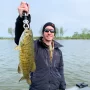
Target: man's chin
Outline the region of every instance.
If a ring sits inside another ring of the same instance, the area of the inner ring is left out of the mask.
[[[51,39],[46,39],[48,42],[53,40]]]

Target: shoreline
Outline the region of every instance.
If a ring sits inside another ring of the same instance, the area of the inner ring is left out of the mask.
[[[57,38],[54,39],[57,40],[90,40],[90,39],[84,38],[85,39],[81,38],[61,38],[57,37]],[[9,38],[1,37],[0,40],[14,40],[14,38]],[[35,40],[39,38],[40,37],[34,37]]]

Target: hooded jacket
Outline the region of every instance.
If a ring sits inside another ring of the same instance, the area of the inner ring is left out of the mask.
[[[53,43],[54,41],[54,50],[53,55],[52,62],[50,61],[49,50],[47,45],[42,41],[42,37],[38,38],[40,39],[34,41],[35,55],[36,71],[30,74],[32,83],[30,86],[29,90],[59,90],[57,89],[65,90],[66,86],[64,75],[64,70],[63,57],[62,52],[59,48],[63,46],[54,40]],[[19,40],[19,39],[21,35],[24,30],[23,27],[23,22],[22,24],[23,18],[18,17],[15,24],[15,42],[18,46]],[[28,18],[29,22],[31,21],[31,17],[29,14]]]

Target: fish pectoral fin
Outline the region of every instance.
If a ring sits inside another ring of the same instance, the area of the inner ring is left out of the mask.
[[[31,81],[29,78],[27,79],[26,80],[29,85],[31,85]]]
[[[18,69],[18,73],[21,73],[20,63],[19,62]]]
[[[17,46],[16,45],[15,50],[21,50],[21,47],[19,46]]]

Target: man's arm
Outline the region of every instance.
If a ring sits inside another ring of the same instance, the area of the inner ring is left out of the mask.
[[[14,40],[17,45],[19,44],[19,40],[21,35],[24,30],[23,25],[23,19],[25,18],[18,16],[16,20],[15,27],[15,36]],[[30,13],[27,17],[30,24],[31,21],[31,18]]]

